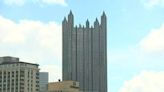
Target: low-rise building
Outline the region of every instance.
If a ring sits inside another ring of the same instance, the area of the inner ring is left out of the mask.
[[[52,82],[48,84],[48,92],[80,92],[79,89],[79,82],[73,81],[61,81],[57,82]]]

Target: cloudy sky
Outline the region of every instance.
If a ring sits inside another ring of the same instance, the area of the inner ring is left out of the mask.
[[[164,92],[164,25],[164,0],[0,0],[0,56],[12,56],[19,57],[22,61],[35,63],[39,63],[41,71],[46,71],[50,73],[49,81],[57,81],[57,79],[61,78],[61,68],[62,70],[61,61],[61,52],[62,48],[61,33],[61,23],[64,17],[68,14],[71,9],[74,14],[75,18],[75,24],[84,24],[87,18],[93,23],[93,22],[97,16],[99,20],[103,11],[105,11],[108,18],[108,58],[108,92]]]

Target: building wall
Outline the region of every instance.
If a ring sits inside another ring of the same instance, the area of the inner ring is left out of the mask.
[[[52,82],[48,84],[48,92],[80,92],[79,89],[79,82],[71,81],[64,81],[60,82]]]
[[[0,66],[0,92],[39,92],[39,71],[38,66],[37,64],[33,64],[21,62],[18,61],[18,62],[9,63],[5,62],[5,64],[1,63]]]
[[[104,12],[102,16],[101,15],[101,20],[100,24],[97,18],[96,21],[95,20],[93,27],[90,27],[88,19],[85,26],[79,25],[79,27],[74,27],[74,17],[71,11],[70,14],[68,16],[68,20],[65,18],[63,21],[62,27],[63,29],[63,59],[63,80],[70,80],[79,81],[80,83],[80,90],[83,91],[88,91],[103,92],[107,92],[107,45],[106,35],[107,28],[106,24],[107,26],[106,16]]]
[[[39,82],[40,92],[48,92],[48,72],[40,72],[39,75]]]

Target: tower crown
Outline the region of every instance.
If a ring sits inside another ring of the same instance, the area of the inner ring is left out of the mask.
[[[75,28],[76,25],[74,25],[74,16],[71,10],[70,11],[67,18],[65,16],[63,22],[64,24],[66,24],[67,26],[69,26],[70,29],[69,29],[70,31],[73,30],[73,28]],[[105,12],[103,11],[102,15],[101,15],[101,18],[99,22],[98,18],[95,19],[94,23],[93,23],[93,27],[96,27],[97,28],[97,27],[100,27],[100,25],[103,26],[104,28],[106,27],[106,23],[107,21],[106,20],[107,18],[106,18],[106,15]],[[88,19],[86,20],[86,23],[84,28],[84,30],[85,28],[91,28],[91,26],[90,23]],[[81,26],[80,25],[77,28],[82,28],[84,25],[81,25]],[[68,19],[67,18],[68,18]]]

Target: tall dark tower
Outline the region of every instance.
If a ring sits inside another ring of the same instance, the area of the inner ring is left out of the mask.
[[[90,23],[87,19],[86,24],[85,26],[79,25],[78,27],[74,25],[74,17],[71,11],[70,10],[70,14],[68,16],[68,21],[65,17],[62,23],[63,51],[62,59],[63,65],[63,80],[72,80],[80,82],[80,90],[84,92],[92,91],[97,92],[107,92],[107,19],[104,11],[102,15],[100,24],[97,18],[96,19],[93,26],[90,27]]]

